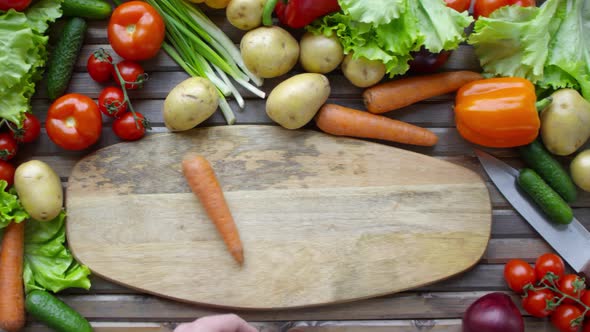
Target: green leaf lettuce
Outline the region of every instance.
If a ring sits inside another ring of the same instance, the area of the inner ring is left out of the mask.
[[[5,191],[7,186],[7,182],[3,180],[0,180],[0,229],[5,228],[10,222],[14,222],[19,223],[29,218],[28,214],[22,206],[14,189],[8,190],[10,191]]]
[[[495,76],[514,76],[526,78],[542,88],[558,89],[568,87],[579,89],[585,98],[590,99],[590,0],[548,0],[540,7],[528,7],[510,6],[501,8],[493,13],[489,18],[482,17],[476,23],[468,42],[473,45],[482,67],[487,74]]]
[[[339,0],[342,11],[325,16],[307,27],[308,31],[329,36],[336,34],[340,41],[346,54],[353,52],[353,58],[365,57],[370,60],[377,60],[383,62],[390,77],[404,73],[410,68],[408,63],[412,58],[411,52],[417,51],[423,47],[434,53],[457,48],[461,42],[465,40],[465,28],[469,26],[473,20],[466,12],[460,13],[446,6],[445,2],[441,0],[373,0],[369,1]]]
[[[89,280],[90,270],[85,266],[78,263],[73,257],[70,251],[65,245],[66,240],[65,229],[65,219],[66,215],[63,210],[54,220],[47,222],[40,222],[33,220],[27,221],[25,228],[25,250],[24,279],[26,292],[36,289],[57,292],[67,288],[78,288],[89,289],[91,285]]]
[[[0,117],[16,124],[20,127],[25,113],[31,111],[30,99],[35,90],[35,84],[40,78],[47,56],[47,46],[48,37],[44,35],[48,27],[48,23],[54,21],[61,16],[61,1],[55,0],[40,0],[32,5],[26,12],[18,12],[10,10],[0,15],[0,61],[1,65],[0,70]]]

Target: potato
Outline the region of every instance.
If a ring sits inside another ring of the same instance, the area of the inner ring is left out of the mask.
[[[25,210],[30,214],[32,218],[41,221],[49,221],[55,218],[59,214],[62,209],[63,203],[63,190],[60,178],[48,164],[38,160],[32,160],[22,164],[16,169],[14,177],[14,187],[18,194],[21,202]]]
[[[163,111],[164,122],[167,128],[171,131],[182,131],[190,129],[201,123],[211,116],[216,110],[218,106],[219,100],[215,86],[207,79],[200,77],[192,77],[180,83],[170,91],[164,102]]]
[[[354,85],[362,88],[371,86],[379,82],[385,76],[386,68],[382,62],[375,60],[369,60],[363,57],[354,60],[351,52],[344,58],[342,65],[342,71],[346,78]]]
[[[262,23],[262,16],[263,10],[266,0],[231,0],[226,9],[226,16],[229,22],[235,27],[242,30],[250,30],[260,26]]]
[[[225,8],[227,7],[230,0],[206,0],[204,1],[206,5],[212,8],[219,9]]]
[[[309,31],[302,36],[300,43],[300,62],[304,69],[308,72],[325,74],[331,72],[339,66],[344,57],[343,49],[336,35],[334,33],[330,38],[322,34],[315,35]]]
[[[576,90],[570,89],[562,89],[551,94],[552,102],[541,114],[541,134],[543,142],[548,150],[554,154],[563,156],[568,155],[573,153],[585,143],[590,138],[590,103],[583,98]]]
[[[290,35],[287,31],[277,26],[270,27],[260,27],[246,33],[241,40],[240,47],[242,57],[247,68],[254,74],[263,78],[270,78],[280,76],[287,73],[294,67],[298,60],[300,48],[297,40]]]
[[[584,150],[577,155],[572,161],[570,165],[570,172],[573,180],[576,185],[585,191],[590,192],[590,150]]]
[[[311,120],[326,101],[330,94],[330,90],[329,80],[323,74],[309,73],[304,73],[292,77],[282,82],[273,89],[269,95],[266,104],[266,113],[271,119],[287,129],[294,129],[301,128]]]

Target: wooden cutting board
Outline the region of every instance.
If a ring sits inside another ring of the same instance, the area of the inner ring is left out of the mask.
[[[77,163],[69,179],[66,200],[68,214],[67,233],[69,244],[76,258],[101,277],[147,292],[178,300],[234,308],[288,308],[342,302],[388,294],[428,284],[462,272],[474,265],[483,254],[489,240],[491,224],[491,205],[487,189],[481,178],[470,170],[435,158],[372,142],[331,136],[310,130],[289,131],[276,126],[224,126],[149,136],[137,142],[116,144],[93,153]],[[197,152],[209,158],[217,174],[240,232],[245,252],[245,263],[242,268],[234,262],[216,231],[187,185],[181,171],[181,161],[186,152]]]

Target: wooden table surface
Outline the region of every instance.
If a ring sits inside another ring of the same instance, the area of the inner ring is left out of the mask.
[[[439,143],[431,148],[396,146],[441,158],[474,170],[486,179],[493,204],[493,219],[492,236],[483,259],[471,270],[448,280],[403,293],[351,303],[306,309],[278,311],[241,311],[236,313],[260,327],[260,331],[286,331],[294,327],[303,327],[303,331],[359,331],[359,326],[370,326],[369,331],[461,331],[460,318],[467,307],[480,296],[493,291],[508,291],[502,277],[503,263],[512,258],[520,258],[532,263],[538,255],[552,250],[542,238],[522,219],[489,181],[473,153],[472,146],[461,138],[454,126],[452,106],[454,95],[443,95],[389,114],[388,116],[432,129],[439,137]],[[90,291],[71,289],[60,294],[61,298],[91,321],[98,331],[168,331],[181,322],[190,321],[201,316],[226,312],[208,307],[183,304],[134,291],[92,276],[92,287]],[[135,109],[143,113],[153,122],[153,133],[166,132],[161,112],[163,99],[176,84],[188,77],[163,51],[158,56],[143,64],[151,78],[142,90],[132,92],[131,96]],[[120,142],[112,132],[112,121],[105,119],[102,137],[97,145],[88,150],[75,152],[62,150],[50,141],[44,129],[39,141],[21,149],[17,162],[37,158],[49,163],[57,172],[66,186],[70,172],[76,161],[94,149]],[[102,86],[91,80],[85,69],[85,63],[90,53],[99,48],[109,49],[106,33],[106,22],[90,22],[86,40],[68,91],[75,92],[97,98]],[[362,109],[361,90],[353,86],[337,71],[328,75],[332,86],[331,102]],[[233,101],[229,102],[236,113],[238,124],[273,124],[263,111],[265,102],[244,91],[248,98],[245,111],[237,111],[237,106]],[[443,70],[456,70],[460,69],[481,70],[470,46],[461,46],[451,57]],[[590,223],[590,195],[582,193],[574,205],[577,218],[587,227]],[[33,101],[34,112],[44,121],[49,104],[42,82]],[[242,33],[228,24],[221,10],[208,13],[238,44]],[[497,149],[490,152],[515,166],[522,166],[513,149]],[[526,316],[527,331],[552,331],[547,322]],[[219,110],[205,125],[226,125]],[[50,331],[32,319],[27,326],[26,331]],[[270,92],[284,77],[265,81],[264,90]]]

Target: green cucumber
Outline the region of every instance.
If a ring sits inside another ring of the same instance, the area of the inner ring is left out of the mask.
[[[554,222],[562,224],[569,224],[573,219],[573,212],[567,203],[532,169],[525,168],[521,170],[517,180],[518,185],[528,194],[547,215]]]
[[[47,67],[47,87],[48,97],[53,100],[63,95],[66,90],[71,78],[74,68],[77,59],[84,41],[85,34],[87,29],[87,25],[84,19],[75,17],[68,20],[64,26],[63,30],[50,56]]]
[[[90,332],[94,330],[86,319],[69,306],[53,295],[45,291],[37,290],[33,290],[26,297],[25,305],[27,312],[35,317],[54,330],[60,332]]]
[[[527,165],[534,170],[544,179],[546,183],[554,189],[566,202],[570,203],[576,200],[577,196],[577,189],[568,173],[557,160],[552,157],[552,156],[539,141],[534,141],[530,144],[519,148],[519,151],[522,158]]]
[[[95,20],[100,20],[108,18],[111,14],[112,10],[111,6],[108,2],[101,0],[63,0],[62,7],[63,15],[69,17],[77,17]]]

